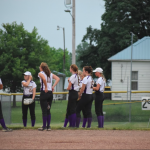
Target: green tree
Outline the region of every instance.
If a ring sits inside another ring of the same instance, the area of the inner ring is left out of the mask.
[[[48,45],[48,41],[44,39],[39,36],[36,28],[34,27],[31,33],[24,29],[22,22],[19,26],[15,21],[11,24],[7,23],[2,25],[3,29],[0,29],[0,78],[1,76],[3,82],[4,88],[5,89],[7,88],[9,92],[14,93],[22,91],[21,82],[23,79],[23,73],[27,70],[31,72],[35,82],[37,83],[37,91],[41,90],[39,89],[40,86],[39,79],[37,75],[39,71],[39,67],[41,63],[42,62],[46,62],[50,68],[51,72],[56,71],[63,72],[63,58],[64,52],[61,48],[57,49],[53,48]],[[66,61],[65,66],[65,71],[66,75],[70,76],[69,68],[71,64],[70,63],[70,54],[66,48],[65,53],[65,57]],[[13,106],[16,106],[15,95],[13,98]]]
[[[59,49],[52,48],[52,50],[53,52],[51,57],[53,58],[53,64],[55,64],[55,67],[52,67],[54,68],[50,70],[53,70],[58,71],[63,73],[64,72],[63,69],[63,64],[64,50],[63,51],[60,47]],[[70,54],[68,50],[66,48],[65,51],[65,74],[67,70],[68,71],[71,64],[70,63]]]
[[[18,25],[16,24],[18,23],[14,22],[11,24],[7,23],[2,25],[3,29],[0,29],[0,75],[2,79],[4,85],[4,89],[7,89],[6,88],[12,93],[18,92],[22,91],[21,86],[21,82],[23,79],[23,73],[28,70],[28,71],[32,72],[34,79],[37,83],[39,83],[39,79],[38,79],[37,75],[39,71],[39,66],[42,61],[46,62],[49,64],[53,64],[52,61],[50,52],[50,48],[47,40],[45,40],[38,35],[37,31],[38,30],[34,27],[31,33],[25,30],[23,24]],[[13,106],[17,105],[16,104],[15,100],[15,96],[14,95],[13,102]]]
[[[89,46],[85,52],[85,53],[79,56],[79,60],[84,60],[82,64],[82,68],[85,65],[92,65],[92,67],[99,66],[103,68],[104,70],[105,75],[107,79],[111,78],[111,63],[107,61],[108,58],[127,47],[131,44],[131,37],[130,32],[133,32],[135,34],[134,38],[134,42],[138,41],[137,40],[150,35],[150,1],[148,0],[122,0],[124,1],[116,0],[105,0],[105,12],[102,16],[103,21],[101,25],[101,30],[93,29],[90,25],[87,29],[87,32],[82,41],[83,42],[89,41]],[[91,54],[90,59],[89,57]],[[86,61],[88,59],[90,60]]]

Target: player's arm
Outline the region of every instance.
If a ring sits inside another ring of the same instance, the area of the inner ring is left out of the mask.
[[[0,84],[0,90],[3,89],[3,84]]]
[[[36,92],[36,88],[37,87],[33,88],[33,94],[32,99],[34,100]]]
[[[54,91],[54,87],[57,85],[60,80],[60,78],[54,74],[53,75],[53,79],[55,79],[55,82],[53,86],[52,87],[52,91]]]
[[[100,88],[100,84],[96,84],[98,85],[95,87],[93,87],[94,92],[95,91],[98,91]]]
[[[29,78],[27,82],[22,82],[22,84],[25,88],[26,87],[29,85],[32,78],[32,76],[29,76]]]
[[[79,93],[79,98],[85,89],[86,85],[86,84],[82,84],[82,85],[81,89]]]
[[[67,90],[71,90],[70,89],[72,85],[71,81],[69,81],[69,86],[68,84]]]
[[[47,87],[47,83],[45,77],[42,73],[39,73],[39,77],[42,79],[45,86],[45,92],[47,93],[48,92]]]

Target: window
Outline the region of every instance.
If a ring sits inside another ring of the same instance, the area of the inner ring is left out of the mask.
[[[132,71],[132,87],[131,85],[132,89],[133,90],[138,90],[138,71]]]

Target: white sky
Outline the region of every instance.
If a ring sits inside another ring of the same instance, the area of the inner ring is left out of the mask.
[[[0,0],[0,28],[2,28],[2,23],[11,23],[15,20],[19,25],[21,21],[24,24],[24,28],[30,32],[31,32],[34,26],[38,29],[38,32],[40,36],[49,41],[49,45],[52,47],[58,48],[62,48],[63,50],[63,30],[57,30],[57,25],[62,26],[60,27],[65,27],[65,37],[66,42],[65,44],[67,49],[71,52],[72,50],[72,18],[69,13],[63,12],[66,8],[64,4],[64,0]],[[104,5],[104,1],[102,0],[76,0],[76,46],[80,44],[83,37],[86,33],[86,28],[90,25],[94,28],[100,29],[101,19],[101,17],[105,10]]]

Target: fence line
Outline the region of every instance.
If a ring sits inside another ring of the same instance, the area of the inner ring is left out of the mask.
[[[13,95],[23,95],[23,93],[9,93],[11,94],[5,93],[0,93],[0,95],[10,96]],[[104,91],[104,93],[127,93],[127,91]],[[130,93],[150,93],[150,91],[133,91]],[[70,92],[53,92],[53,94],[67,94]],[[40,92],[37,92],[36,95],[40,95]],[[93,91],[93,93],[94,93],[94,92]]]

